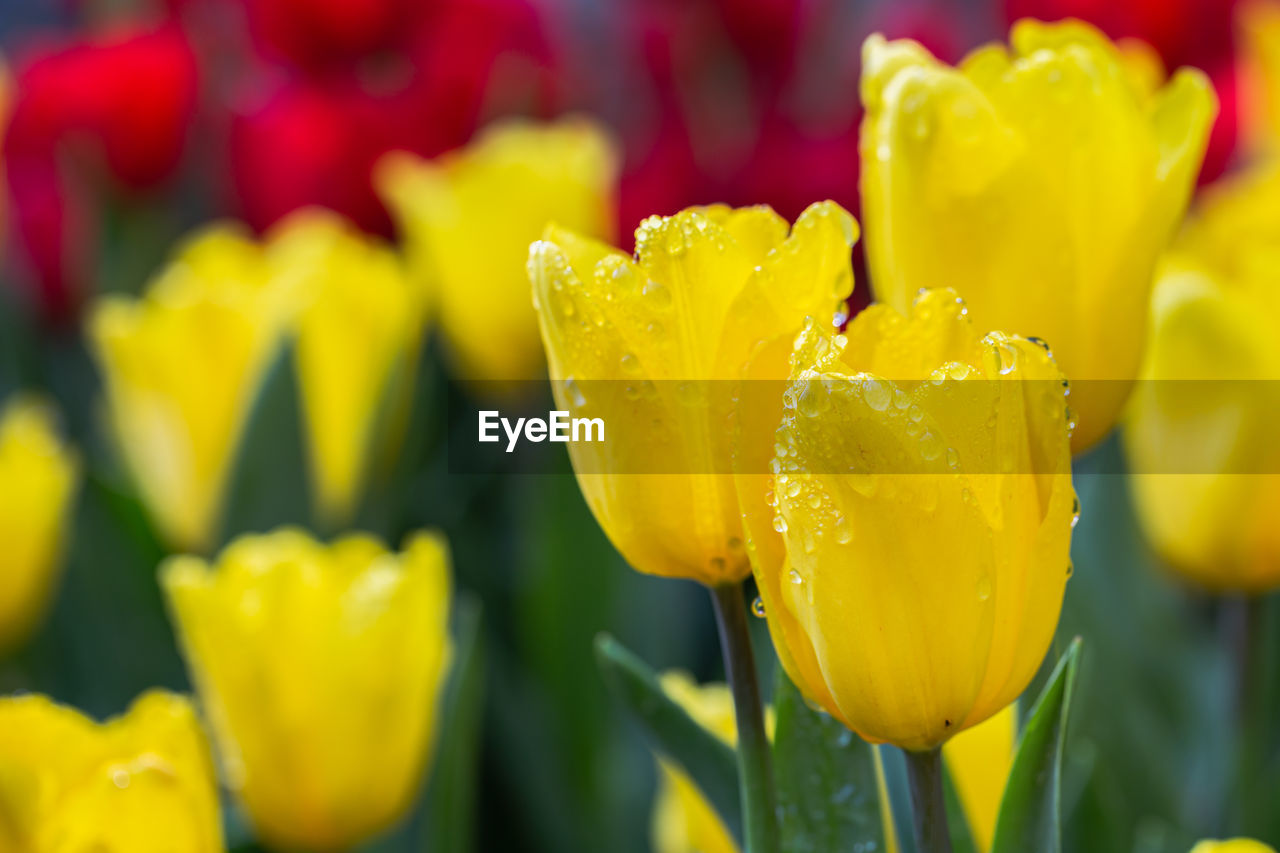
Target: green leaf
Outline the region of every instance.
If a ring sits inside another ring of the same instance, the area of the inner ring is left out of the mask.
[[[740,845],[742,821],[736,756],[734,750],[698,724],[663,691],[651,669],[609,635],[603,634],[596,639],[597,662],[612,693],[641,727],[653,748],[681,766],[714,808]]]
[[[1061,822],[1060,818],[1061,770],[1069,709],[1077,670],[1081,640],[1076,637],[1063,655],[1027,718],[999,811],[991,853],[1024,853],[1029,850],[1057,853],[1061,850]]]
[[[774,756],[783,849],[791,853],[824,853],[828,851],[885,850],[885,833],[882,825],[874,748],[830,716],[810,708],[785,673],[779,667],[774,690],[775,715]]]
[[[424,826],[419,849],[433,853],[466,853],[472,849],[476,810],[475,805],[478,756],[483,712],[484,672],[484,653],[480,630],[481,608],[477,600],[463,598],[458,609],[454,659],[450,680],[445,693],[441,725],[437,735],[434,769],[427,793]]]
[[[948,822],[952,844],[952,853],[977,853],[976,847],[964,808],[950,773],[944,762],[943,771],[945,803],[948,817]]]
[[[304,444],[306,440],[303,428],[292,344],[279,349],[263,381],[245,425],[228,483],[223,542],[240,534],[264,532],[281,525],[306,525],[311,516]]]

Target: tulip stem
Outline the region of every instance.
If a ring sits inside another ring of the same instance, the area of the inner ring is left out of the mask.
[[[951,853],[952,848],[945,806],[943,783],[943,772],[940,746],[924,752],[905,751],[912,806],[914,836],[918,853]]]
[[[745,846],[747,853],[776,853],[780,850],[770,742],[765,727],[760,688],[756,670],[742,584],[738,582],[710,588],[728,681],[733,695],[738,736],[737,751],[741,800],[743,805]]]

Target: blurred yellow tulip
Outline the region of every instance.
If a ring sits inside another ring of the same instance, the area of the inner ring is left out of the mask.
[[[1226,840],[1204,840],[1197,843],[1189,853],[1277,853],[1272,847],[1256,840],[1241,838]]]
[[[987,720],[951,739],[944,745],[943,754],[950,777],[955,786],[978,853],[990,851],[1003,793],[1013,763],[1017,741],[1017,703],[1008,706]]]
[[[1258,152],[1273,155],[1280,151],[1280,4],[1270,0],[1252,0],[1239,5],[1237,16],[1242,74],[1241,101],[1239,112],[1243,141]]]
[[[297,326],[296,362],[315,498],[320,515],[331,524],[347,520],[355,510],[378,445],[393,440],[396,427],[403,427],[425,317],[420,291],[412,285],[397,256],[389,248],[361,234],[335,214],[312,209],[293,214],[272,231],[266,247],[274,275],[292,279],[302,301]]]
[[[872,285],[876,298],[904,312],[919,289],[950,285],[966,299],[978,325],[1048,340],[1065,374],[1079,385],[1071,400],[1080,420],[1071,442],[1076,453],[1098,442],[1112,427],[1139,369],[1155,262],[1180,220],[1197,173],[1216,108],[1213,90],[1202,72],[1183,68],[1159,91],[1148,90],[1114,46],[1090,26],[1074,21],[1048,25],[1025,19],[1012,28],[1010,50],[996,44],[974,51],[956,69],[939,62],[914,42],[871,37],[864,46],[862,98],[866,110],[861,140],[863,212]]]
[[[585,119],[566,119],[548,125],[514,120],[489,127],[470,146],[427,163],[404,153],[391,155],[378,168],[378,184],[405,234],[412,263],[437,301],[441,329],[464,377],[475,381],[509,382],[538,379],[544,374],[544,362],[524,268],[528,246],[551,220],[600,240],[614,238],[613,196],[619,157],[602,130]]]
[[[851,215],[830,201],[807,208],[792,228],[770,208],[691,208],[673,216],[648,218],[636,232],[637,259],[555,226],[530,248],[529,263],[557,405],[577,417],[602,418],[610,431],[606,442],[571,442],[569,450],[580,486],[597,520],[629,563],[639,571],[717,585],[739,581],[750,572],[734,481],[735,433],[746,431],[772,447],[772,427],[754,431],[735,421],[733,391],[737,379],[772,379],[779,395],[792,342],[809,315],[828,323],[853,286],[849,252],[858,232]]]
[[[208,744],[188,699],[158,690],[140,695],[126,714],[101,724],[40,694],[0,698],[0,850],[10,853],[48,853],[91,850],[100,853],[220,853],[224,850],[214,772]]]
[[[1232,178],[1206,191],[1203,203],[1163,263],[1153,300],[1153,322],[1143,376],[1128,414],[1124,436],[1138,516],[1150,541],[1172,568],[1195,583],[1219,591],[1261,592],[1280,586],[1280,530],[1274,522],[1280,510],[1280,451],[1273,440],[1280,423],[1280,344],[1275,331],[1280,321],[1280,294],[1274,286],[1280,273],[1280,170],[1270,167]]]
[[[100,300],[90,319],[91,344],[103,375],[109,416],[117,441],[143,499],[162,535],[177,547],[198,550],[210,547],[217,532],[230,472],[250,408],[291,317],[294,299],[271,272],[259,246],[234,226],[213,226],[191,239],[138,300],[114,295]]]
[[[0,655],[11,650],[25,639],[44,617],[59,571],[76,476],[75,456],[60,440],[55,431],[52,412],[34,400],[18,398],[7,403],[0,417],[0,538]]]
[[[241,537],[226,548],[214,567],[194,557],[171,558],[162,568],[162,579],[189,670],[209,717],[228,785],[246,809],[260,836],[274,845],[315,850],[348,848],[385,829],[401,817],[412,803],[432,751],[438,701],[452,652],[447,627],[451,584],[447,548],[441,537],[420,533],[409,538],[402,554],[390,553],[371,536],[352,535],[325,546],[298,530],[283,529],[270,534]]]
[[[997,332],[978,336],[953,291],[922,293],[906,317],[881,304],[860,313],[840,337],[815,324],[799,337],[776,450],[771,511],[749,504],[743,507],[757,581],[780,659],[801,692],[866,739],[925,751],[994,715],[1020,695],[1036,671],[1054,634],[1068,574],[1074,498],[1062,376],[1047,351],[1031,341]]]
[[[665,757],[658,757],[661,776],[653,815],[652,832],[654,853],[739,853],[731,834],[710,803],[680,766]],[[668,696],[679,705],[702,727],[730,746],[737,741],[733,699],[727,684],[721,683],[699,686],[684,672],[673,671],[662,674],[661,685]]]

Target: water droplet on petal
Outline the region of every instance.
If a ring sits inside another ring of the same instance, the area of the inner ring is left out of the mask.
[[[990,598],[992,590],[991,578],[987,575],[983,575],[979,580],[977,584],[977,596],[980,601],[986,601]]]
[[[767,614],[762,598],[757,596],[752,603],[751,608],[753,614],[758,618],[765,618]]]
[[[1081,509],[1078,497],[1073,496],[1073,501],[1071,527],[1074,529],[1079,522],[1081,515]]]

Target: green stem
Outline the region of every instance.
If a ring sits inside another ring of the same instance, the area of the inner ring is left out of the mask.
[[[764,721],[763,710],[742,586],[740,582],[710,588],[717,622],[726,672],[734,700],[738,737],[737,751],[740,787],[745,827],[744,832],[747,853],[776,853],[780,850],[770,744]]]
[[[951,853],[952,848],[945,807],[941,751],[940,746],[926,752],[905,751],[912,808],[914,836],[918,853]]]

